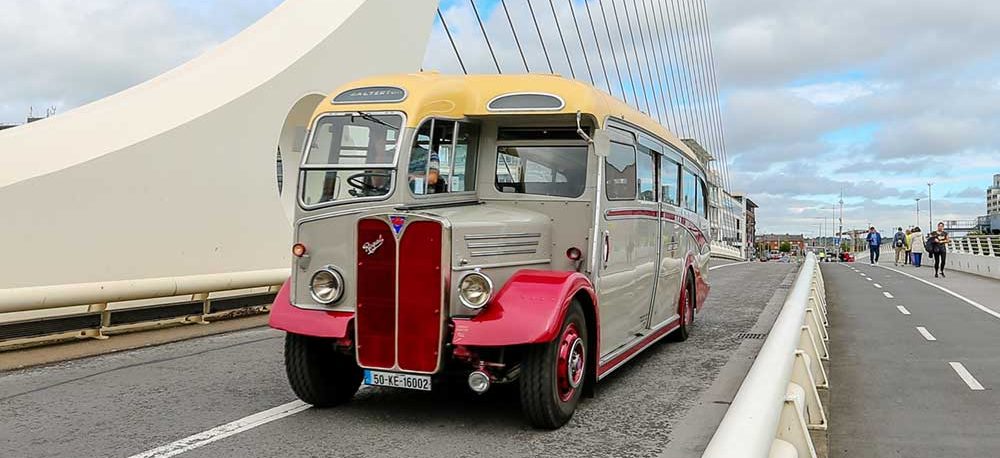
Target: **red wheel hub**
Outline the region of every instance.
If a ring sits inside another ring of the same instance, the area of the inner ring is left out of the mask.
[[[557,388],[560,399],[564,402],[568,402],[582,383],[585,372],[586,346],[580,335],[575,323],[571,323],[564,331],[558,342],[558,354],[556,371],[557,377]]]

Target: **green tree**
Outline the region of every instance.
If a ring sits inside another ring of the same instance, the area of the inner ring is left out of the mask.
[[[846,242],[842,242],[841,249],[842,252],[849,252],[850,250],[850,245]]]
[[[783,253],[789,253],[791,250],[791,243],[787,241],[782,241],[779,246],[779,251]]]

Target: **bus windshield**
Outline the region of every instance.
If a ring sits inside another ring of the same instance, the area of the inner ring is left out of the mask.
[[[307,206],[314,206],[326,203],[365,198],[379,198],[387,195],[391,190],[395,175],[394,165],[398,148],[400,129],[404,119],[398,114],[345,113],[325,116],[319,119],[314,129],[304,163],[301,181],[301,193],[302,203]]]

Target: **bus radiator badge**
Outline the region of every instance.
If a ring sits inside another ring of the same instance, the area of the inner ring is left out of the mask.
[[[362,249],[364,250],[366,254],[370,256],[374,254],[383,244],[384,240],[381,234],[380,234],[377,240],[371,242],[367,242],[362,245]]]
[[[391,215],[389,218],[392,226],[397,236],[398,236],[405,222],[405,218],[403,216],[395,215]]]

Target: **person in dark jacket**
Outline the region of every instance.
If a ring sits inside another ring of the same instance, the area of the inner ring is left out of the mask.
[[[898,266],[902,258],[905,265],[906,243],[906,235],[903,231],[902,227],[898,227],[893,239],[893,247],[895,254],[894,265]]]
[[[873,266],[879,261],[879,252],[882,241],[882,237],[876,230],[873,226],[869,228],[869,232],[867,235],[867,240],[870,251],[870,261]]]
[[[944,267],[945,269],[947,245],[950,241],[948,233],[945,230],[944,222],[939,222],[937,226],[937,230],[932,232],[928,236],[928,244],[934,258],[935,277],[945,277]]]

